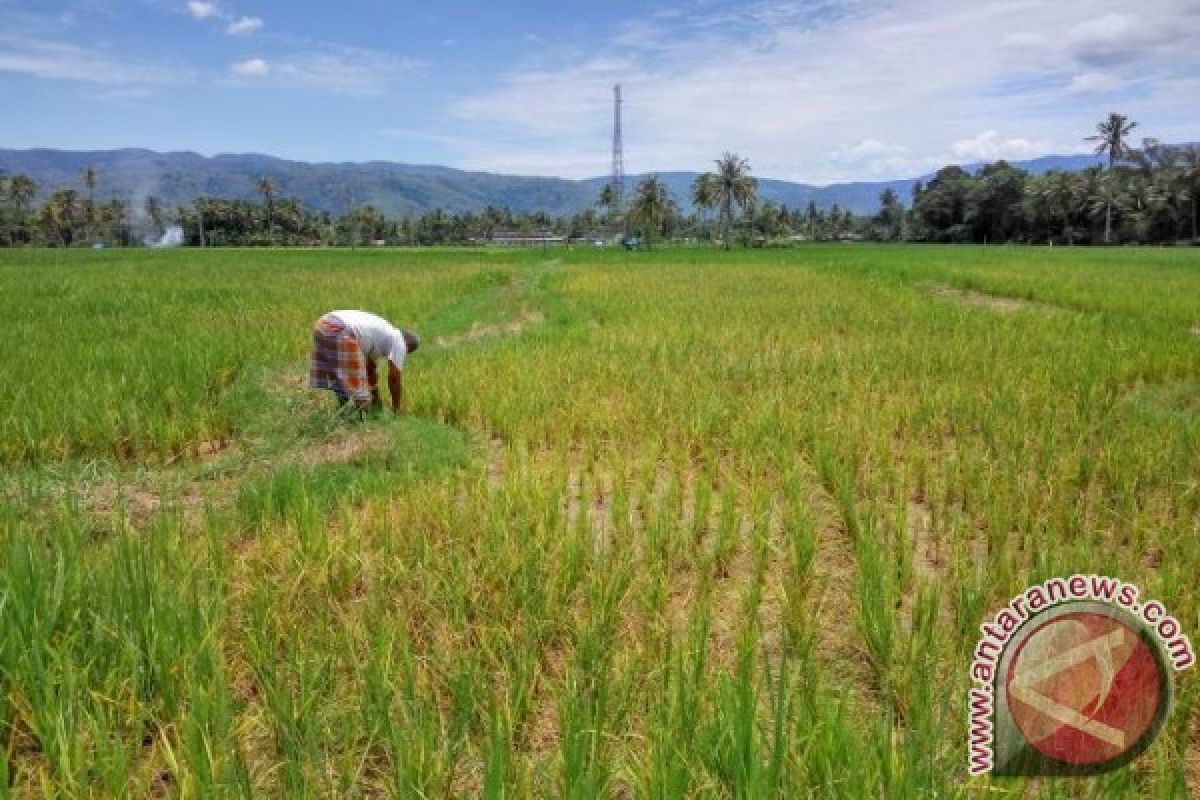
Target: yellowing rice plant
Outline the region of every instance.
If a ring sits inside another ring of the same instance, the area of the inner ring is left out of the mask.
[[[1200,337],[1200,251],[816,246],[787,251],[0,252],[0,307],[5,321],[0,408],[0,794],[16,797],[505,797],[1172,798],[1200,792],[1196,681],[1181,673],[1170,722],[1150,750],[1126,768],[1095,778],[1021,780],[966,776],[967,671],[981,623],[1030,583],[1078,572],[1116,575],[1167,602],[1187,633],[1200,633]],[[427,343],[407,365],[410,416],[347,420],[305,385],[310,328],[323,311],[357,305],[419,330]]]

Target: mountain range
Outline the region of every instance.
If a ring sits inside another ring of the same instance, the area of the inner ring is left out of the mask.
[[[190,152],[159,152],[142,149],[71,151],[48,149],[0,149],[0,174],[27,174],[39,184],[42,197],[64,187],[83,191],[82,174],[89,165],[97,171],[95,198],[126,196],[139,212],[145,197],[152,194],[167,204],[187,204],[200,195],[258,202],[257,180],[269,176],[279,197],[294,197],[307,207],[339,214],[368,203],[391,216],[419,214],[439,207],[449,212],[478,211],[490,205],[522,212],[543,211],[552,215],[570,215],[595,205],[608,176],[580,180],[474,172],[445,167],[384,162],[308,163],[255,154],[224,154],[208,157]],[[880,192],[891,187],[907,202],[914,183],[930,176],[886,181],[841,183],[819,186],[760,177],[759,198],[801,209],[811,201],[823,209],[835,204],[858,213],[873,213],[878,209]],[[1100,162],[1096,155],[1046,156],[1013,163],[1038,175],[1052,169],[1079,170]],[[683,209],[690,209],[690,186],[697,172],[657,172]],[[633,187],[642,176],[628,176],[627,187]],[[971,170],[979,164],[962,165]]]

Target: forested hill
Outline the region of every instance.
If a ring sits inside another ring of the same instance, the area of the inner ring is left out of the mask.
[[[507,175],[389,162],[341,163],[306,163],[253,154],[229,154],[207,157],[188,152],[163,153],[140,149],[97,151],[27,150],[0,150],[0,173],[28,175],[38,183],[41,198],[62,187],[83,190],[81,174],[89,166],[96,170],[96,199],[123,196],[139,207],[146,195],[154,195],[167,204],[186,204],[199,195],[239,200],[258,200],[258,179],[269,177],[279,197],[294,197],[307,207],[341,214],[367,203],[392,216],[424,213],[439,207],[449,212],[478,211],[488,206],[507,207],[516,212],[543,211],[553,215],[571,215],[594,205],[607,178],[581,180]],[[759,198],[800,209],[812,201],[826,210],[835,204],[860,214],[878,210],[880,193],[890,186],[907,202],[915,179],[819,186],[762,178],[759,185]],[[1093,156],[1053,156],[1016,164],[1039,174],[1053,168],[1077,170],[1098,162]],[[690,188],[695,172],[659,173],[684,209],[690,209]],[[631,190],[639,176],[631,176],[628,183]]]

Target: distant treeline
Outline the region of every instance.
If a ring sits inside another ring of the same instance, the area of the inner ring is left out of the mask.
[[[909,205],[891,188],[881,194],[878,213],[860,216],[838,207],[794,209],[759,199],[748,162],[734,154],[724,153],[715,172],[698,176],[692,187],[692,214],[685,214],[656,176],[642,180],[627,199],[607,186],[592,209],[570,216],[512,212],[509,208],[489,207],[478,213],[448,213],[438,209],[419,216],[390,218],[368,204],[340,217],[306,208],[295,198],[279,198],[269,176],[258,181],[259,203],[200,196],[189,205],[166,206],[152,194],[136,205],[126,197],[95,198],[97,173],[92,167],[81,173],[79,187],[57,189],[39,206],[34,204],[39,188],[27,175],[0,176],[0,246],[137,246],[163,243],[193,246],[464,245],[515,239],[607,240],[635,236],[648,245],[656,241],[703,241],[758,246],[829,240],[1072,244],[1131,243],[1158,244],[1200,240],[1200,145],[1168,146],[1147,138],[1137,150],[1125,144],[1136,123],[1115,112],[1096,127],[1096,152],[1107,156],[1108,166],[1035,175],[999,160],[972,172],[947,165],[926,183],[917,182]]]
[[[1200,199],[1200,146],[1167,147],[1147,139],[1141,149],[1128,151],[1110,168],[1092,167],[1079,172],[1052,171],[1037,177],[1001,161],[985,166],[973,175],[955,166],[943,168],[928,183],[915,185],[911,210],[902,209],[893,193],[883,192],[880,212],[872,221],[872,237],[883,239],[908,239],[937,242],[1102,243],[1133,243],[1156,244],[1200,239],[1200,219],[1197,206]]]
[[[0,209],[0,246],[81,247],[103,242],[106,246],[143,246],[166,242],[191,246],[271,246],[470,245],[514,235],[553,236],[571,240],[612,239],[631,233],[656,240],[716,240],[721,234],[719,219],[706,211],[683,216],[673,204],[656,222],[654,231],[644,230],[632,208],[618,210],[603,205],[571,216],[553,216],[543,213],[519,213],[503,207],[489,207],[479,212],[450,213],[437,209],[419,216],[391,218],[368,204],[340,217],[307,208],[294,198],[274,198],[258,203],[201,196],[188,205],[165,206],[152,195],[137,209],[127,198],[92,199],[85,189],[58,189],[39,206],[30,204],[39,189],[25,175],[4,179],[0,188],[6,201]],[[744,244],[781,239],[796,234],[827,240],[859,235],[869,220],[835,206],[826,212],[811,204],[806,213],[766,202],[745,209],[733,223],[733,242]]]

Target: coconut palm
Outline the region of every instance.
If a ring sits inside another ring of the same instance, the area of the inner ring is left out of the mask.
[[[125,246],[129,245],[128,214],[128,205],[126,200],[119,196],[113,196],[107,201],[100,201],[96,207],[96,219],[97,237],[111,244]]]
[[[1072,211],[1076,203],[1076,182],[1072,174],[1059,170],[1054,170],[1045,175],[1040,186],[1040,193],[1048,208],[1060,215],[1062,220],[1062,235],[1064,242],[1068,245],[1073,243],[1071,224]]]
[[[693,205],[702,215],[707,223],[707,215],[710,210],[716,207],[718,200],[717,177],[712,173],[702,173],[693,180],[691,187]]]
[[[663,233],[666,224],[676,212],[676,205],[663,181],[656,176],[651,176],[641,181],[638,186],[629,213],[629,219],[640,232],[649,246],[653,238]]]
[[[11,204],[14,216],[14,228],[19,227],[24,233],[26,226],[26,216],[30,204],[37,193],[37,185],[29,176],[22,174],[15,174],[8,181],[8,197]]]
[[[206,222],[206,215],[211,205],[210,201],[206,198],[200,197],[193,201],[197,225],[198,242],[200,247],[206,247],[207,243],[206,230],[205,226]]]
[[[882,234],[885,240],[900,240],[904,238],[904,232],[906,212],[898,193],[893,187],[887,187],[880,194],[880,212],[877,219],[882,229]]]
[[[735,154],[726,152],[716,162],[717,169],[714,175],[717,202],[720,212],[723,227],[725,248],[729,249],[735,204],[743,211],[754,203],[758,183],[750,174],[749,162]]]
[[[1129,209],[1132,203],[1131,198],[1123,189],[1115,173],[1095,168],[1094,172],[1087,175],[1086,191],[1081,192],[1083,204],[1089,219],[1098,219],[1103,215],[1107,222],[1109,218],[1109,210],[1116,209],[1119,213]]]
[[[147,195],[144,201],[143,208],[144,212],[151,222],[155,237],[162,236],[165,229],[162,204],[159,198],[154,195]]]
[[[606,183],[601,190],[597,203],[598,206],[609,209],[611,213],[616,203],[616,192],[613,183]]]
[[[39,222],[47,238],[53,237],[60,246],[68,247],[74,242],[76,228],[78,223],[80,204],[77,191],[72,189],[56,191],[46,202],[41,211]]]
[[[1096,143],[1095,154],[1106,155],[1108,159],[1108,168],[1111,172],[1118,161],[1128,158],[1131,152],[1126,142],[1126,137],[1136,128],[1137,123],[1130,120],[1124,115],[1112,111],[1105,120],[1097,124],[1096,134],[1085,139]],[[1105,208],[1105,229],[1104,240],[1106,244],[1111,243],[1112,211],[1113,199],[1110,191]]]
[[[1031,178],[1025,185],[1022,206],[1022,211],[1028,237],[1031,243],[1037,240],[1036,231],[1044,231],[1047,244],[1053,245],[1053,225],[1055,217],[1055,206],[1052,195],[1047,191],[1048,179],[1040,176]]]
[[[94,166],[90,165],[83,170],[82,175],[83,180],[87,193],[86,206],[84,210],[85,221],[87,226],[87,230],[86,234],[88,239],[94,238],[95,209],[94,198],[94,194],[97,177],[97,172]]]
[[[273,200],[275,193],[275,186],[269,177],[263,176],[257,181],[257,191],[263,196],[266,211],[268,236],[269,240],[273,242],[274,238],[273,233]]]
[[[821,222],[821,213],[815,202],[810,200],[810,201],[804,213],[804,220],[807,227],[809,240],[815,241],[817,238],[817,233],[818,227]]]

